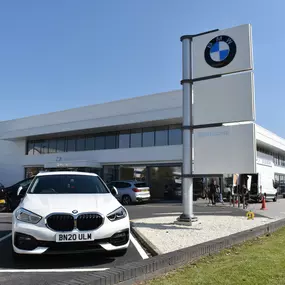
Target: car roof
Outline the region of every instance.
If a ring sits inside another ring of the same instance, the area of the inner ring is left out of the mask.
[[[131,180],[115,180],[108,183],[117,182],[121,182],[136,183],[147,183],[145,181]]]
[[[37,177],[40,176],[44,176],[61,175],[67,175],[74,174],[72,175],[93,176],[98,176],[97,174],[93,173],[86,172],[74,171],[52,171],[48,172],[41,172],[36,175]]]

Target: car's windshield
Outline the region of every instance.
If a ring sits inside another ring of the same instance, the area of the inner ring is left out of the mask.
[[[100,179],[99,177],[90,175],[84,175],[68,174],[66,175],[52,175],[40,176],[36,177],[30,186],[28,190],[28,194],[84,194],[82,193],[89,194],[99,194],[110,193],[107,188]]]

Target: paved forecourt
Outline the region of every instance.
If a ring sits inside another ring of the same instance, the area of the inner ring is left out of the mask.
[[[100,272],[105,271],[116,266],[124,265],[129,263],[139,261],[148,258],[148,256],[133,236],[131,234],[131,243],[127,253],[125,256],[117,258],[112,258],[94,253],[87,254],[52,256],[43,256],[27,257],[23,262],[15,263],[12,257],[11,236],[11,214],[0,213],[0,285],[20,284],[31,285],[51,284],[57,281],[70,279],[79,275],[86,274],[90,272]]]

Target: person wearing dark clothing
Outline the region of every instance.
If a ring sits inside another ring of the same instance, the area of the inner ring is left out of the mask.
[[[217,204],[216,203],[216,195],[218,186],[215,180],[212,180],[211,184],[209,186],[209,192],[210,196],[209,194],[210,197],[209,197],[212,202],[213,205]]]
[[[248,206],[249,200],[249,191],[246,186],[247,185],[243,185],[242,188],[242,193],[244,201],[243,203],[245,208],[249,207]]]

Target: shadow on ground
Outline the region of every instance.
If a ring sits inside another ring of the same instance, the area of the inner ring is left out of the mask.
[[[135,222],[134,225],[135,228],[146,228],[164,230],[191,230],[200,231],[200,229],[189,227],[182,226],[178,225],[174,225],[173,223],[163,223],[165,224],[157,223],[152,223],[152,224],[140,222]]]
[[[97,267],[102,268],[108,268],[124,264],[141,260],[141,258],[139,254],[136,250],[133,244],[131,243],[127,252],[124,256],[116,258],[105,253],[98,252],[77,254],[50,255],[30,256],[26,256],[18,261],[14,261],[12,254],[12,243],[11,236],[4,241],[0,243],[0,269],[56,269],[89,268]]]

